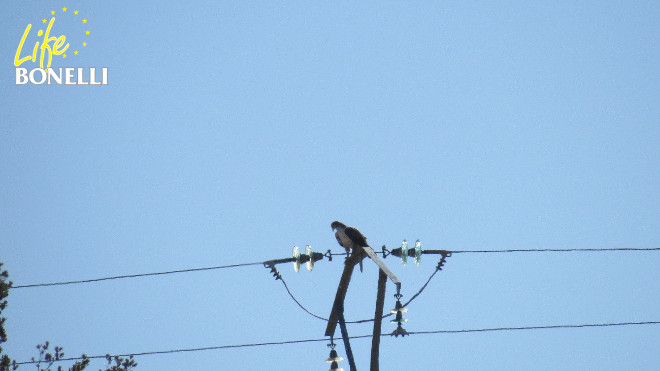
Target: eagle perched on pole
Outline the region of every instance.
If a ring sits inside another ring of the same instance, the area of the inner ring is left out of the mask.
[[[354,254],[356,251],[360,251],[363,247],[367,247],[369,246],[365,238],[360,231],[353,227],[350,227],[338,221],[331,222],[331,227],[335,232],[335,236],[339,244],[345,248],[348,257],[352,249]],[[364,270],[363,269],[362,261],[360,259],[360,271]]]

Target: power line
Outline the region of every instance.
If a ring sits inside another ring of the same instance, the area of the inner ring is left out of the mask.
[[[271,266],[271,270],[276,278],[276,280],[280,280],[284,286],[288,294],[293,301],[304,311],[310,315],[316,318],[327,322],[329,319],[316,314],[312,312],[300,303],[290,290],[287,284],[277,269],[273,266]],[[447,257],[443,257],[438,264],[433,272],[422,287],[402,306],[406,307],[421,294],[428,285],[437,272],[439,272],[444,264]],[[372,322],[376,319],[371,318],[369,319],[365,319],[349,321],[345,321],[345,323],[350,324],[356,324],[361,323]],[[383,319],[389,317],[393,315],[393,313],[391,313],[382,316]]]
[[[226,349],[252,347],[292,344],[327,341],[327,339],[308,339],[304,340],[295,340],[271,342],[252,343],[231,345],[213,346],[194,348],[190,348],[143,352],[127,354],[115,355],[121,357],[152,355],[157,355],[177,353],[191,352]],[[67,358],[61,358],[57,361],[74,361],[84,359],[81,357],[71,357]],[[87,359],[105,359],[106,355],[96,355],[94,356],[86,356]],[[36,361],[25,361],[21,362],[17,362],[17,364],[33,364],[38,362]]]
[[[653,325],[660,324],[660,321],[643,321],[641,322],[632,322],[610,323],[586,324],[569,325],[571,324],[559,325],[527,326],[521,327],[506,327],[488,328],[478,329],[456,330],[446,330],[424,331],[415,331],[407,333],[412,335],[414,334],[418,335],[425,334],[444,334],[467,333],[485,332],[506,331],[532,330],[553,329],[570,329],[579,328],[602,327],[630,326],[635,325]]]
[[[329,319],[326,318],[313,313],[310,311],[299,302],[290,290],[287,284],[281,275],[274,266],[271,266],[271,270],[275,276],[276,280],[280,280],[284,286],[288,294],[293,301],[303,310],[310,315],[316,318],[327,322]]]
[[[265,264],[266,262],[253,262],[251,263],[244,263],[207,267],[185,269],[159,272],[143,273],[104,277],[90,279],[43,283],[20,285],[12,286],[11,289],[16,289],[42,287],[56,286],[97,282],[102,281],[164,275],[223,269]],[[630,252],[635,251],[660,251],[660,248],[573,248],[571,249],[515,249],[493,250],[448,250],[446,251],[453,254],[468,253],[478,254],[503,253],[527,253],[550,252],[607,252],[626,251]],[[329,253],[330,256],[347,255],[344,253]]]
[[[11,288],[14,289],[38,287],[43,287],[65,285],[87,283],[111,280],[152,276],[153,276],[202,271],[223,269],[232,268],[255,265],[262,265],[264,262],[255,262],[251,263],[244,263],[227,265],[208,267],[186,269],[169,271],[125,275],[105,277],[92,279],[68,281],[47,283],[32,284],[12,286]]]
[[[660,248],[579,248],[557,249],[552,249],[548,248],[546,249],[514,249],[492,250],[459,250],[449,251],[453,254],[466,253],[473,253],[477,254],[482,253],[522,253],[545,252],[604,252],[627,251],[660,251]]]
[[[659,325],[660,321],[644,321],[640,322],[601,323],[581,324],[570,324],[514,327],[502,327],[452,330],[421,331],[409,332],[410,335],[448,334],[493,332],[535,330],[560,329],[592,328],[601,327],[617,327],[647,325]],[[186,348],[167,350],[139,352],[135,353],[115,355],[121,357],[156,355],[191,352],[241,348],[295,344],[328,341],[327,337],[318,339],[309,339],[280,341],[253,343],[213,346],[193,348]],[[62,358],[57,361],[75,361],[82,360],[82,357],[72,357],[68,358]],[[350,339],[372,338],[372,335],[360,335],[358,336],[350,336]],[[106,355],[96,355],[94,356],[86,356],[87,359],[105,359]],[[16,362],[20,365],[25,364],[34,364],[39,361],[30,361]],[[381,337],[390,336],[390,334],[382,334]]]

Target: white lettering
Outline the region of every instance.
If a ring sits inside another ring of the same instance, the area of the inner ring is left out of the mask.
[[[65,85],[73,85],[76,83],[72,81],[73,77],[73,72],[74,68],[65,68]]]
[[[77,83],[79,85],[88,85],[89,83],[85,81],[84,82],[83,73],[84,68],[78,68],[77,71],[78,80]]]
[[[83,67],[48,68],[44,69],[40,68],[35,68],[29,71],[23,67],[17,67],[15,70],[15,85],[24,85],[28,84],[41,85],[47,82],[48,85],[108,85],[108,68],[103,66],[99,77],[97,73],[97,68],[91,67],[86,71]],[[100,77],[100,81],[96,80]],[[64,71],[64,77],[62,74]]]
[[[100,85],[101,83],[96,81],[96,69],[92,67],[91,69],[90,67],[90,85]]]
[[[26,68],[16,68],[16,80],[15,84],[18,85],[22,85],[27,84],[28,81],[27,70]]]
[[[55,74],[55,69],[49,67],[48,72],[48,85],[51,85],[51,79],[55,81],[55,83],[62,85],[62,68],[59,68],[59,73]]]
[[[43,69],[39,68],[34,68],[36,69],[31,70],[29,76],[30,82],[33,84],[39,85],[43,84],[46,80],[47,76],[47,74]],[[36,81],[35,76],[36,71],[37,72],[41,74],[41,79],[40,81]]]

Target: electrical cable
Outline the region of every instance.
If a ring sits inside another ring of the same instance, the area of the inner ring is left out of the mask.
[[[409,332],[410,335],[469,333],[503,331],[584,328],[621,326],[644,325],[658,325],[660,321],[645,321],[643,322],[599,323],[571,325],[570,324],[558,325],[529,326],[450,330],[418,331]],[[113,276],[91,279],[57,282],[22,285],[13,286],[12,289],[43,287],[87,283],[128,278],[132,278],[211,270],[224,269],[265,264],[265,262],[255,262],[226,265],[147,273]],[[327,341],[324,337],[323,339],[312,339],[240,344],[156,351],[117,355],[121,357],[153,355],[237,348],[279,345]],[[463,253],[485,254],[492,253],[558,252],[603,252],[626,251],[660,251],[660,248],[577,248],[573,249],[516,249],[494,250],[464,250],[446,251],[452,254]],[[295,297],[284,280],[279,276],[288,294],[305,312],[321,320],[328,321],[328,319],[317,315],[306,309]],[[419,291],[411,297],[409,301],[403,305],[405,307],[420,295],[440,269],[440,263]],[[82,360],[82,357],[60,358],[58,361],[73,361]],[[374,318],[356,321],[348,321],[345,323],[360,323],[374,321]],[[106,359],[105,354],[95,356],[86,356],[87,359]],[[373,335],[362,335],[360,336],[351,336],[350,339],[369,338]],[[35,364],[39,361],[31,361],[17,362],[17,364]],[[346,255],[342,253],[336,254],[329,252],[329,255]],[[391,334],[383,334],[380,336],[388,336]],[[393,314],[389,314],[382,317],[384,318]]]
[[[542,252],[604,252],[627,251],[660,251],[660,248],[578,248],[556,249],[545,248],[543,249],[514,249],[492,250],[461,250],[449,251],[453,254],[466,253],[519,253]]]
[[[276,279],[281,281],[292,300],[302,309],[307,313],[312,316],[316,318],[327,322],[329,319],[323,317],[315,314],[310,311],[301,304],[292,293],[289,288],[288,286],[280,274],[275,270],[277,273]],[[273,266],[272,269],[276,269]]]
[[[256,265],[262,265],[264,262],[255,262],[251,263],[244,263],[227,265],[208,267],[186,269],[160,272],[145,273],[125,275],[105,277],[92,279],[69,281],[46,283],[33,284],[12,286],[11,289],[15,289],[39,287],[43,287],[65,285],[95,282],[128,278],[132,278],[152,276],[165,275],[179,273],[183,273],[232,268]]]
[[[97,282],[101,281],[164,275],[222,269],[256,265],[262,265],[267,262],[252,262],[218,266],[186,269],[158,272],[123,275],[80,280],[58,282],[17,285],[13,286],[9,289],[17,289],[56,286]],[[516,249],[494,250],[448,250],[446,251],[453,254],[468,253],[472,253],[476,254],[483,253],[514,253],[537,252],[604,252],[627,251],[660,251],[660,248],[574,248],[570,249]],[[335,256],[346,255],[346,253],[329,253],[329,256]],[[382,254],[381,251],[376,253]]]
[[[418,291],[418,292],[413,295],[410,300],[407,301],[402,307],[404,308],[408,306],[412,301],[418,297],[427,286],[430,282],[432,278],[436,275],[436,273],[440,271],[440,269],[436,269],[430,276],[426,282]],[[388,316],[383,316],[386,317]]]
[[[432,334],[444,334],[467,333],[485,332],[508,331],[531,330],[554,329],[571,329],[578,328],[601,327],[629,326],[636,325],[655,325],[660,324],[660,321],[642,321],[640,322],[603,323],[583,324],[572,325],[568,324],[560,325],[526,326],[518,327],[503,327],[489,328],[475,329],[453,330],[418,331],[412,331],[407,333],[411,335]]]
[[[315,314],[310,311],[300,303],[290,290],[288,286],[284,280],[279,272],[272,266],[267,266],[272,270],[277,280],[281,280],[288,294],[295,303],[308,314],[316,318],[327,322],[329,319]],[[407,307],[412,301],[418,297],[427,286],[430,282],[437,272],[441,270],[443,265],[446,258],[443,257],[436,267],[434,271],[430,276],[425,283],[402,307]],[[371,322],[375,321],[374,317],[369,319],[365,319],[349,321],[345,321],[345,323],[350,324],[355,324]],[[393,315],[393,313],[389,313],[380,317],[383,319],[389,317]]]
[[[579,324],[546,325],[540,326],[502,327],[452,330],[419,331],[409,332],[409,335],[447,334],[492,332],[511,331],[534,330],[559,329],[592,328],[601,327],[617,327],[641,325],[659,325],[660,321],[642,321],[639,322],[601,323]],[[252,347],[283,345],[316,342],[324,342],[329,340],[326,338],[319,339],[309,339],[280,341],[253,343],[213,346],[193,348],[186,348],[167,350],[138,352],[136,353],[113,355],[114,356],[122,357],[156,355],[190,352]],[[56,361],[75,361],[82,360],[82,357],[71,357],[67,358],[61,358]],[[105,359],[107,355],[95,355],[93,356],[86,356],[87,359]],[[349,336],[350,339],[372,338],[372,335]],[[19,365],[26,364],[34,364],[40,361],[31,361],[15,362]],[[389,334],[382,334],[381,337],[392,336]]]

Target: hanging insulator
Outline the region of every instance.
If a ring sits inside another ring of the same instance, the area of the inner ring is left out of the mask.
[[[421,245],[421,241],[418,239],[417,238],[415,245],[415,261],[417,266],[419,266],[421,261],[422,252]]]
[[[404,319],[402,316],[402,312],[397,312],[396,314],[396,318],[392,320],[390,320],[390,323],[396,323],[400,325],[407,322],[407,319]]]
[[[294,245],[293,250],[293,258],[297,259],[293,262],[293,264],[295,272],[299,272],[300,267],[301,263],[301,255],[298,247]]]
[[[397,300],[396,305],[395,303],[395,308],[390,311],[390,313],[394,314],[401,313],[405,313],[409,310],[406,308],[404,308],[400,300]]]
[[[330,352],[329,358],[326,359],[326,362],[331,363],[331,367],[328,371],[343,371],[343,368],[339,368],[338,366],[338,362],[342,360],[343,360],[343,358],[338,356],[337,351],[333,348]]]
[[[397,327],[391,335],[398,337],[399,335],[404,336],[408,334],[406,330],[402,328],[402,324],[407,322],[407,319],[403,319],[402,313],[407,313],[407,308],[404,308],[400,300],[397,300],[395,307],[391,312],[396,314],[395,319],[391,320],[390,323],[396,323]],[[396,299],[400,299],[400,295],[399,297]]]
[[[314,254],[312,250],[312,249],[311,245],[306,245],[306,255],[310,256],[309,257],[309,260],[307,261],[306,266],[308,271],[312,271],[314,267],[314,262],[315,262],[313,258]]]
[[[436,269],[438,270],[442,270],[442,268],[444,265],[446,261],[446,256],[445,258],[444,254],[438,263]]]
[[[405,266],[407,265],[408,249],[408,243],[406,239],[405,238],[402,242],[401,249],[401,255],[402,265]]]
[[[323,260],[323,259],[325,255],[323,253],[317,252],[313,252],[312,258],[314,262],[321,260]]]
[[[344,359],[342,358],[344,357],[339,357],[337,351],[334,349],[333,348],[330,352],[329,358],[325,361],[329,363],[334,362],[338,362]]]
[[[271,272],[277,281],[278,280],[282,278],[280,274],[277,270],[274,265],[272,266],[271,267]]]
[[[339,368],[337,362],[332,362],[331,364],[331,368],[327,371],[344,371],[344,369],[343,368]]]

